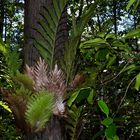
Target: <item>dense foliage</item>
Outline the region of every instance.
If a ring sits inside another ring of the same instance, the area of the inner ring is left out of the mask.
[[[34,132],[43,131],[45,125],[53,114],[59,116],[64,117],[67,134],[71,140],[89,140],[104,139],[111,140],[140,139],[140,119],[139,102],[140,98],[139,94],[140,84],[140,24],[140,10],[138,6],[140,4],[139,0],[103,0],[89,1],[81,0],[69,0],[71,1],[62,0],[59,4],[57,0],[53,0],[53,10],[49,7],[44,7],[44,12],[40,13],[43,18],[38,22],[40,29],[33,29],[40,34],[41,38],[34,38],[34,44],[37,49],[44,60],[40,60],[34,67],[26,67],[26,74],[20,74],[23,70],[21,66],[22,54],[23,23],[19,19],[23,11],[23,1],[11,1],[12,7],[7,0],[1,4],[6,10],[1,9],[1,16],[5,15],[2,23],[3,27],[1,31],[3,33],[0,45],[1,55],[0,68],[0,86],[6,88],[1,90],[3,95],[6,93],[6,97],[1,95],[0,110],[2,113],[0,120],[1,139],[21,139],[15,128],[14,118],[16,115],[15,106],[16,102],[22,104],[23,108],[19,106],[20,117],[25,126],[19,126],[22,133],[26,127]],[[66,5],[67,5],[69,37],[65,44],[64,56],[57,61],[57,48],[55,48],[56,34],[58,28],[61,15]],[[60,109],[64,110],[66,106],[66,112],[61,113]],[[10,110],[5,102],[5,98],[9,104]],[[63,107],[65,99],[67,103],[65,107]],[[15,26],[11,27],[11,21]],[[60,70],[56,64],[59,64]],[[12,18],[13,14],[16,18]],[[11,103],[13,100],[15,104]]]

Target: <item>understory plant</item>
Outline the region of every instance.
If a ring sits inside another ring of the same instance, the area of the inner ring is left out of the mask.
[[[66,89],[66,85],[64,80],[64,76],[61,70],[59,70],[56,64],[54,68],[51,72],[48,71],[47,66],[44,61],[40,57],[40,59],[37,64],[33,67],[26,66],[26,70],[25,74],[18,73],[12,78],[15,83],[16,83],[14,87],[10,90],[2,88],[1,87],[1,92],[12,111],[14,115],[18,128],[27,133],[40,131],[44,128],[47,121],[49,121],[50,117],[54,114],[54,115],[63,116],[65,113],[65,106],[63,102],[64,98],[64,94]]]

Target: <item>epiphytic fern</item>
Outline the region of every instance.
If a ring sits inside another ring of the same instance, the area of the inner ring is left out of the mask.
[[[75,74],[76,65],[75,65],[77,60],[76,58],[77,54],[77,50],[80,44],[81,36],[87,24],[92,16],[94,12],[94,10],[96,7],[96,3],[92,3],[88,9],[88,6],[84,9],[79,21],[77,22],[73,22],[73,25],[71,31],[71,36],[70,36],[68,41],[66,42],[64,56],[63,65],[62,65],[64,70],[66,74],[66,80],[67,82],[72,81],[73,77]],[[76,19],[75,17],[74,19]]]
[[[55,60],[55,55],[56,51],[55,45],[56,47],[57,34],[58,29],[59,25],[59,22],[61,18],[63,12],[66,6],[68,0],[53,0],[53,1],[52,5],[48,5],[45,7],[44,5],[42,12],[41,10],[40,14],[42,17],[42,19],[38,21],[38,23],[40,26],[39,28],[35,29],[40,35],[40,37],[39,39],[37,38],[34,39],[34,44],[35,46],[39,51],[41,55],[46,61],[50,68],[52,70]]]
[[[27,122],[29,122],[31,125],[33,130],[36,131],[42,130],[42,129],[45,125],[48,120],[49,122],[49,120],[53,113],[52,111],[53,111],[54,102],[53,98],[54,99],[52,94],[51,94],[46,91],[42,91],[38,93],[30,98],[27,104],[27,109],[25,115]]]
[[[63,117],[65,114],[65,103],[63,103],[64,99],[64,94],[66,90],[66,86],[65,79],[63,72],[60,70],[56,64],[54,68],[52,71],[48,71],[48,67],[44,60],[40,58],[36,65],[32,67],[26,66],[26,69],[25,74],[17,73],[17,75],[13,78],[15,85],[13,90],[12,91],[8,90],[5,90],[1,89],[1,93],[4,95],[4,99],[8,102],[9,106],[13,113],[15,117],[18,128],[19,128],[26,132],[35,131],[40,131],[49,119],[50,118],[52,114]],[[26,121],[25,119],[26,116]]]

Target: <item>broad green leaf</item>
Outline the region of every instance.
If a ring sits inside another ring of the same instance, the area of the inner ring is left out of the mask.
[[[125,38],[138,37],[140,37],[140,29],[136,29],[132,31],[127,34],[126,34]]]
[[[127,12],[129,10],[132,5],[133,5],[136,0],[129,0],[128,4],[126,8]]]
[[[79,90],[73,93],[71,97],[69,99],[67,103],[67,104],[69,107],[75,102],[77,104],[78,104],[84,100],[86,100],[88,97],[91,91],[91,88],[89,87],[85,88],[82,88]]]
[[[131,51],[130,47],[126,44],[120,41],[115,41],[111,44],[115,47],[114,48],[118,49],[122,51],[130,52]]]
[[[79,93],[79,91],[75,91],[77,92],[74,92],[67,102],[67,105],[70,107],[73,103],[77,97]]]
[[[136,67],[136,65],[134,64],[132,64],[130,65],[125,68],[124,68],[122,72],[123,72],[137,68]]]
[[[81,88],[77,97],[75,101],[76,104],[80,104],[81,102],[86,100],[88,97],[91,91],[91,88],[89,87],[85,88]]]
[[[12,112],[10,108],[6,105],[5,104],[4,102],[0,101],[0,106],[1,106],[6,110],[11,113]]]
[[[88,103],[92,105],[93,103],[93,99],[96,94],[94,90],[92,89],[90,92],[89,96],[87,98]]]
[[[139,91],[140,85],[140,72],[136,77],[135,89],[138,91]]]
[[[109,113],[109,109],[106,103],[102,100],[101,100],[99,101],[98,102],[98,106],[99,106],[103,113],[105,113],[108,118]]]
[[[104,119],[101,123],[107,127],[113,123],[113,119],[109,117],[108,117]]]
[[[109,53],[109,50],[105,48],[106,49],[101,49],[96,53],[95,57],[97,60],[98,61],[104,61],[105,62],[107,54]]]
[[[112,39],[116,39],[116,38],[115,34],[111,33],[109,34],[107,34],[105,38],[106,40],[112,38]]]
[[[105,131],[105,135],[108,139],[109,138],[113,139],[115,137],[116,133],[116,128],[115,124],[112,124],[108,126],[108,129],[107,127]]]
[[[113,140],[119,140],[119,138],[116,134],[113,138]]]
[[[107,44],[107,43],[104,39],[98,38],[94,38],[96,39],[89,40],[83,43],[83,45],[89,44],[93,45],[91,44]]]

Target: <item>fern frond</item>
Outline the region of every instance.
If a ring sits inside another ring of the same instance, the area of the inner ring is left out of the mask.
[[[81,116],[82,108],[79,107],[78,109],[74,104],[68,111],[68,116],[66,122],[66,127],[68,130],[68,132],[70,136],[70,140],[77,140],[77,134],[76,136],[78,127],[80,116]]]
[[[53,95],[52,95],[46,91],[40,91],[39,93],[34,96],[32,96],[29,100],[27,104],[27,109],[25,115],[26,120],[30,123],[33,129],[35,129],[35,131],[39,131],[39,130],[43,129],[43,128],[45,125],[48,120],[49,122],[49,120],[53,113],[53,109],[54,105]]]
[[[33,89],[34,81],[26,74],[17,73],[17,74],[14,78],[13,80],[17,80],[20,84],[24,85],[25,88],[32,90]]]
[[[80,20],[76,23],[77,24],[73,26],[72,29],[71,33],[72,35],[68,41],[67,43],[66,41],[65,47],[64,58],[63,62],[64,61],[62,65],[63,65],[63,69],[64,69],[66,74],[66,78],[67,82],[71,82],[73,78],[74,74],[75,76],[75,71],[73,70],[77,69],[74,67],[76,67],[76,63],[77,59],[76,58],[77,54],[77,50],[80,44],[81,38],[81,36],[90,18],[92,18],[93,13],[96,6],[96,4],[94,3],[92,4],[91,4],[89,8],[88,9],[89,10],[84,10],[84,11],[81,17],[80,16]],[[85,9],[87,9],[87,8],[86,6]]]
[[[16,93],[15,94],[19,96],[21,96],[27,100],[28,100],[28,97],[29,99],[32,94],[32,91],[26,88],[22,85],[21,84],[20,88],[18,88],[16,89]]]
[[[40,35],[40,37],[39,39],[37,38],[34,39],[34,45],[38,50],[43,58],[45,59],[48,64],[50,68],[51,71],[56,60],[55,57],[56,47],[55,49],[56,43],[57,33],[59,25],[59,22],[61,18],[63,12],[66,6],[68,0],[63,0],[57,1],[59,0],[53,0],[53,1],[52,5],[46,6],[44,6],[40,14],[42,17],[42,19],[37,23],[41,26],[39,27],[41,28],[35,29]],[[46,53],[47,52],[49,53]]]

